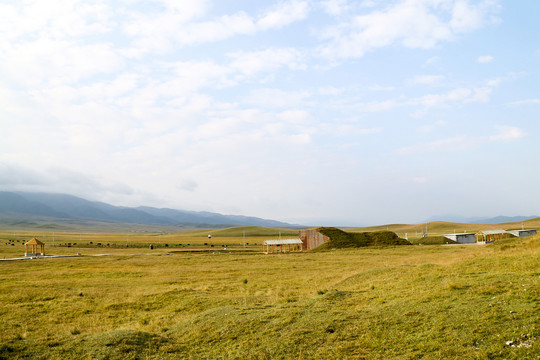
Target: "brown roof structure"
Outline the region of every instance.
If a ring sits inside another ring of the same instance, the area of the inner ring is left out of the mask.
[[[26,243],[24,244],[27,245],[44,245],[44,243],[40,241],[36,238],[35,237]]]
[[[500,229],[498,230],[487,230],[479,231],[476,235],[477,242],[492,242],[498,240],[506,239],[508,236],[508,232],[504,230]]]
[[[40,256],[38,255],[44,256],[45,254],[44,250],[45,244],[34,237],[34,238],[29,241],[25,244],[25,256]],[[27,247],[31,247],[31,251],[29,252]]]

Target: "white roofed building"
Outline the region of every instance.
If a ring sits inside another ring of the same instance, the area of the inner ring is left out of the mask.
[[[524,229],[520,230],[512,230],[506,231],[509,233],[517,237],[525,237],[535,235],[537,234],[537,230],[535,229]]]
[[[475,233],[457,233],[455,234],[447,234],[441,235],[444,237],[450,240],[460,243],[474,243],[476,242]]]
[[[297,252],[302,251],[302,240],[298,239],[279,239],[275,240],[267,240],[263,242],[263,249],[266,254],[277,252],[277,253],[286,252]]]

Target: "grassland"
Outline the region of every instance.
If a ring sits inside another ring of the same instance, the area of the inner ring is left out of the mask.
[[[82,232],[51,231],[19,230],[0,231],[0,246],[0,257],[17,257],[24,253],[24,244],[34,236],[46,244],[46,254],[51,255],[59,255],[74,254],[78,252],[87,253],[95,253],[97,248],[100,253],[123,248],[135,249],[140,248],[148,248],[151,244],[154,248],[174,249],[178,251],[213,251],[225,248],[231,251],[260,251],[263,242],[268,239],[276,239],[282,237],[298,237],[298,230],[246,226],[223,229],[200,230],[170,233],[151,232],[139,233],[128,232],[122,233]]]
[[[222,251],[184,252],[162,247],[154,249],[122,247],[106,249],[111,256],[44,259],[0,262],[0,358],[64,359],[68,358],[111,359],[423,359],[540,359],[540,237],[506,240],[487,245],[373,247],[322,252],[264,255],[256,251]],[[150,241],[193,242],[208,243],[207,232],[180,235],[150,234],[130,234],[128,240],[145,244]],[[8,257],[21,252],[21,242],[13,246],[0,239],[0,254]],[[244,230],[231,230],[230,236],[219,238],[219,242],[239,246]],[[78,241],[106,242],[101,234],[80,234]],[[56,247],[50,250],[60,254],[74,253],[78,248]],[[82,248],[83,255],[103,252],[103,248]],[[3,238],[29,236],[29,233],[2,233]],[[109,242],[125,240],[125,235],[109,234]],[[247,237],[253,242],[265,237],[251,235]]]

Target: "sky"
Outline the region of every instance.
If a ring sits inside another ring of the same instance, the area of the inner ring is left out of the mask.
[[[539,157],[540,111],[540,2],[536,0],[278,0],[135,0],[97,1],[57,0],[0,1],[0,190],[65,193],[122,206],[150,206],[254,216],[297,224],[354,226],[395,223],[419,223],[430,217],[451,214],[474,217],[540,215]]]

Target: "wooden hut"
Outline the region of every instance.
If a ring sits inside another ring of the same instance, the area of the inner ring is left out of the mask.
[[[26,243],[25,244],[25,256],[42,256],[46,255],[44,250],[45,244],[34,237],[34,238]],[[29,246],[31,250],[29,253]]]

